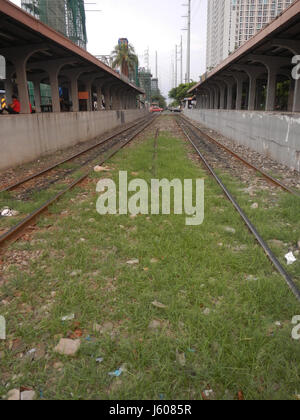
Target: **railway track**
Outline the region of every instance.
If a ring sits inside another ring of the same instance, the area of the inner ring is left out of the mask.
[[[112,134],[107,136],[103,139],[95,144],[56,163],[46,168],[3,188],[0,192],[1,193],[16,191],[19,199],[26,199],[34,192],[38,192],[45,189],[49,186],[54,184],[77,171],[81,167],[87,165],[100,155],[125,138],[141,124],[141,125],[145,122],[145,118],[142,118],[127,127]],[[64,167],[67,163],[71,167]],[[28,188],[25,187],[29,184]]]
[[[224,151],[235,158],[246,166],[260,174],[265,179],[269,182],[294,195],[300,198],[300,194],[288,186],[283,183],[279,180],[273,177],[260,168],[245,159],[241,156],[236,153],[226,146],[222,144],[210,136],[206,133],[205,133],[198,127],[189,120],[181,116],[180,119],[185,121],[197,131],[198,131],[203,143],[206,141],[212,145],[216,146],[220,151]],[[211,148],[212,151],[216,149]],[[206,147],[208,147],[206,143]]]
[[[204,154],[203,149],[208,153],[214,153],[214,151],[210,144],[207,143],[206,135],[202,137],[202,133],[194,125],[184,118],[181,117],[176,120],[178,125],[195,150],[197,154],[208,171],[212,176],[220,187],[227,198],[231,203],[261,247],[275,268],[283,278],[298,301],[300,302],[300,290],[291,277],[271,250],[260,234],[257,229],[252,223],[228,189],[222,181],[208,161],[207,157]]]
[[[81,156],[88,151],[95,149],[100,145],[106,144],[105,150],[102,149],[97,151],[96,155],[90,156],[81,163],[81,166],[76,168],[76,170],[84,168],[85,172],[75,180],[69,181],[69,185],[44,203],[22,220],[0,236],[0,252],[9,244],[15,241],[21,237],[27,227],[35,223],[36,219],[54,203],[60,199],[65,194],[86,179],[92,171],[95,165],[95,160],[104,153],[109,152],[97,162],[98,165],[102,165],[134,139],[138,135],[151,125],[156,118],[157,117],[148,117],[113,135],[107,138],[98,144],[79,153],[62,162],[60,162],[45,170],[35,174],[5,189],[4,191],[11,191],[28,182],[44,175],[63,164],[75,158]],[[53,183],[53,178],[50,183],[46,181],[44,189],[52,183]],[[87,163],[92,164],[87,167]],[[70,171],[73,175],[74,170]],[[110,140],[111,144],[107,145]],[[71,175],[69,171],[67,175]],[[57,182],[57,177],[54,182]]]

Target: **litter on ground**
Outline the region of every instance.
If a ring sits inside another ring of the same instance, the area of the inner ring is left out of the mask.
[[[297,261],[297,260],[292,252],[291,252],[287,254],[286,253],[285,257],[287,261],[287,265],[291,265]]]

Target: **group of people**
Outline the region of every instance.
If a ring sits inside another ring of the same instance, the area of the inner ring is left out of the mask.
[[[7,112],[9,114],[20,114],[21,110],[21,105],[19,100],[17,96],[13,94],[12,99],[12,103],[8,105],[7,106],[5,97],[3,97],[1,98],[0,109],[0,114],[2,114],[5,112]],[[35,113],[34,112],[30,103],[30,112],[33,113]]]

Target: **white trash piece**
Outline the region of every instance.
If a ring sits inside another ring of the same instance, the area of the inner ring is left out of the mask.
[[[291,265],[297,261],[297,260],[293,254],[293,252],[291,252],[287,254],[286,253],[285,257],[287,261],[287,265]]]
[[[68,321],[74,320],[75,318],[75,314],[70,314],[68,315],[61,318],[61,319],[63,322]]]
[[[5,208],[1,210],[1,216],[4,217],[11,217],[16,216],[20,213],[17,211],[13,210],[9,208]]]

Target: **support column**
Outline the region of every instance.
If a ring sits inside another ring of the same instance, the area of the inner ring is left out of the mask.
[[[219,95],[218,88],[216,85],[214,88],[214,109],[219,109]]]
[[[108,87],[104,87],[103,90],[103,92],[105,100],[105,109],[106,111],[111,110],[111,97],[110,88]]]
[[[209,109],[209,102],[208,97],[209,99],[208,94],[206,94],[204,98],[204,107],[205,109]]]
[[[199,103],[200,109],[202,109],[204,108],[204,96],[203,93],[200,97],[200,105]]]
[[[201,107],[201,100],[202,96],[198,91],[196,94],[196,109],[200,109]]]
[[[126,109],[126,99],[124,90],[121,90],[120,93],[120,97],[119,95],[120,101],[120,106],[122,110]]]
[[[256,93],[257,83],[257,76],[255,75],[249,75],[249,95],[248,106],[248,110],[251,111],[255,110]]]
[[[294,95],[293,112],[300,112],[300,79],[297,79],[295,83]]]
[[[54,67],[49,69],[49,76],[51,89],[52,103],[52,111],[58,113],[61,111],[60,106],[59,90],[58,77],[58,70],[57,66]]]
[[[240,72],[234,72],[236,71],[232,72],[232,76],[235,80],[237,84],[237,94],[235,108],[237,110],[241,110],[242,108],[243,89],[243,85],[244,81],[248,79],[248,75],[244,73]]]
[[[226,83],[225,85],[223,81],[216,80],[218,81],[215,82],[218,88],[220,93],[219,106],[220,109],[224,109],[225,107],[225,99]]]
[[[266,111],[273,111],[275,110],[275,106],[277,78],[277,68],[272,68],[274,69],[269,68],[268,71],[268,79],[267,92],[266,107]]]
[[[293,112],[294,101],[295,89],[295,80],[293,79],[290,80],[290,85],[288,101],[288,112]]]
[[[5,90],[6,93],[5,93],[7,104],[11,104],[12,102],[13,89],[12,78],[14,71],[13,69],[6,69],[6,78],[4,82]]]
[[[75,112],[79,112],[79,107],[78,88],[78,78],[74,75],[75,76],[71,77],[71,93],[72,107],[72,111]]]
[[[97,83],[96,87],[97,91],[97,110],[100,111],[102,110],[102,87],[100,83]]]
[[[212,89],[213,88],[209,88],[209,109],[213,109],[214,107],[214,93]]]
[[[237,81],[237,91],[236,106],[236,110],[241,110],[242,108],[242,103],[243,85],[243,79],[239,78]]]
[[[93,110],[93,104],[92,87],[92,82],[93,81],[89,80],[85,82],[86,88],[87,93],[88,91],[87,107],[87,111],[90,112]]]
[[[30,114],[29,96],[28,91],[27,77],[26,68],[26,60],[22,59],[17,59],[15,62],[16,71],[18,88],[19,98],[21,106],[21,114]]]
[[[116,88],[111,89],[112,101],[112,109],[115,110],[119,110],[120,108],[120,104],[118,88],[114,87]]]
[[[131,100],[130,98],[131,105],[131,109],[135,109],[137,108],[136,99],[136,95],[134,93],[130,93],[130,96]]]
[[[38,79],[33,81],[34,85],[34,93],[35,105],[35,109],[36,113],[41,113],[41,95],[40,84],[40,80]]]
[[[225,107],[225,86],[221,86],[223,87],[220,87],[220,109],[224,109]]]
[[[232,110],[233,94],[233,83],[229,83],[227,86],[227,110]]]

